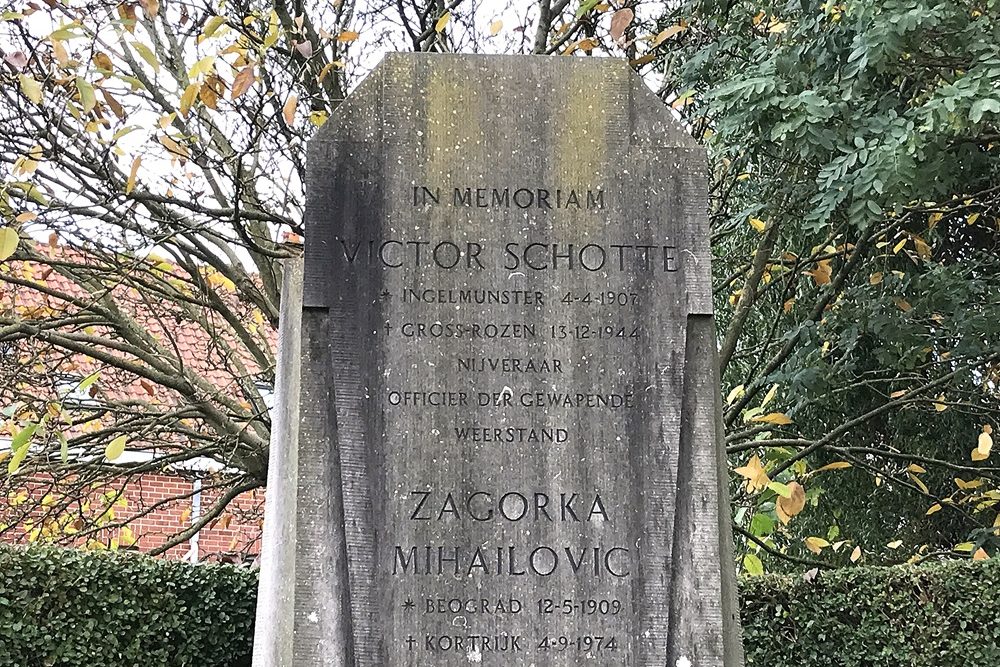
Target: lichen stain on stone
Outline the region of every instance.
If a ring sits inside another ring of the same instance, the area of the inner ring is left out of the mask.
[[[586,189],[602,189],[600,175],[606,171],[608,145],[603,126],[614,112],[625,113],[624,109],[616,109],[615,100],[606,93],[611,87],[594,80],[593,71],[585,68],[574,68],[559,104],[551,120],[553,124],[555,158],[552,163],[557,173],[551,177],[563,187],[572,187]],[[579,230],[580,222],[599,228],[606,222],[600,212],[579,212],[569,217],[573,227]]]
[[[485,146],[482,125],[483,120],[482,101],[478,92],[464,85],[463,79],[451,71],[434,69],[429,76],[425,106],[426,120],[426,160],[425,183],[451,187],[446,181],[454,175],[456,166],[481,163],[485,156]]]

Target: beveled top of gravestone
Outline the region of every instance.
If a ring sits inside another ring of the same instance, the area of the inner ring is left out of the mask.
[[[704,149],[687,133],[668,107],[659,100],[624,60],[610,58],[520,55],[480,55],[396,53],[386,55],[376,69],[343,101],[309,144],[310,191],[327,186],[321,165],[333,156],[332,146],[357,144],[352,152],[338,151],[336,159],[352,161],[362,178],[370,179],[374,192],[365,193],[368,205],[375,204],[382,184],[377,174],[392,166],[387,160],[430,161],[430,176],[447,179],[466,163],[493,153],[500,172],[507,162],[529,165],[559,161],[565,177],[604,178],[598,170],[632,155],[669,150],[691,153],[664,167],[679,168],[678,160],[685,160],[696,178],[701,178],[705,163]],[[306,249],[305,306],[328,306],[333,296],[328,271],[333,218],[307,211],[309,231]],[[707,227],[694,236],[698,242],[687,250],[698,255],[697,271],[688,271],[690,313],[712,313]],[[648,207],[648,202],[636,201],[636,207]]]

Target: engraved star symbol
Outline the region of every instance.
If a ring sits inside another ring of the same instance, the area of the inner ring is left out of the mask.
[[[381,292],[380,297],[381,299],[386,300],[390,299],[391,295],[389,291],[385,290]]]
[[[408,611],[415,609],[415,602],[409,598],[404,601],[402,605],[403,609]]]

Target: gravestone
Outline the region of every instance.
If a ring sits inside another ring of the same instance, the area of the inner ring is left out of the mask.
[[[601,58],[390,55],[339,108],[310,145],[294,564],[285,571],[289,587],[294,580],[293,636],[286,664],[297,666],[403,667],[632,665],[641,667],[742,666],[720,433],[703,152],[625,63]]]

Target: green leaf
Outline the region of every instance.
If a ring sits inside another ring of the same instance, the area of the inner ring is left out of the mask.
[[[156,56],[148,46],[139,42],[132,42],[131,46],[152,68],[155,73],[159,73],[161,66]]]
[[[764,574],[764,567],[762,562],[759,557],[752,553],[748,553],[744,556],[743,563],[744,567],[747,574],[753,576],[758,576]]]
[[[9,186],[21,192],[23,196],[43,206],[48,206],[49,201],[35,185],[29,182],[21,181],[9,182]]]
[[[581,4],[576,13],[576,18],[579,19],[599,4],[600,0],[583,0]]]
[[[973,123],[980,123],[985,112],[996,113],[1000,113],[1000,101],[993,99],[988,98],[978,100],[971,106],[969,119]]]
[[[16,473],[25,459],[30,450],[29,444],[38,427],[37,423],[31,423],[26,426],[13,437],[11,441],[11,447],[13,454],[8,463],[8,474],[12,475]]]
[[[792,494],[792,490],[786,485],[775,481],[773,481],[768,484],[767,488],[773,491],[780,496],[784,498],[791,498]]]
[[[72,40],[81,36],[75,31],[81,27],[77,24],[68,24],[52,32],[49,36],[50,39],[61,40]]]
[[[750,533],[758,537],[765,537],[773,532],[775,525],[775,521],[767,514],[758,512],[754,515],[750,525]]]
[[[37,423],[29,423],[12,438],[10,445],[12,451],[16,452],[27,445],[39,426]]]
[[[94,109],[96,105],[96,97],[93,85],[81,77],[76,77],[76,86],[79,92],[84,112],[88,113]]]
[[[100,377],[100,372],[98,371],[89,375],[82,380],[78,385],[76,390],[80,392],[86,392]]]
[[[69,447],[68,440],[64,434],[60,432],[56,435],[60,443],[60,459],[63,464],[67,464],[69,460]]]
[[[19,79],[20,87],[23,94],[31,101],[36,104],[40,104],[43,99],[43,91],[40,83],[29,75],[23,74],[19,74]]]

